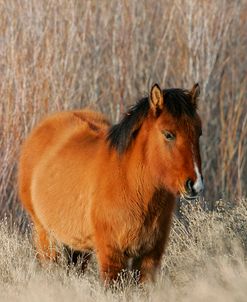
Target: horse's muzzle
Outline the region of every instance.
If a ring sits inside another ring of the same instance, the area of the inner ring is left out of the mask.
[[[187,180],[185,184],[186,195],[185,197],[189,199],[195,199],[201,195],[204,189],[203,179],[202,176],[199,180],[198,178],[195,183],[190,179],[187,179]]]

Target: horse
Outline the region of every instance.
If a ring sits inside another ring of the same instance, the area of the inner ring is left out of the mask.
[[[31,133],[23,144],[20,157],[18,177],[19,196],[23,206],[29,214],[33,223],[34,242],[40,262],[44,264],[48,260],[55,260],[58,255],[57,245],[61,244],[75,251],[87,252],[87,262],[92,252],[96,253],[101,280],[108,285],[118,278],[120,272],[125,269],[138,270],[140,282],[155,280],[156,272],[159,268],[168,238],[177,197],[181,196],[189,200],[197,198],[203,189],[199,140],[202,133],[201,120],[196,109],[200,92],[199,84],[195,84],[191,90],[176,88],[162,89],[155,83],[150,90],[149,95],[141,99],[127,111],[117,124],[112,125],[104,115],[87,109],[56,113],[44,119]]]

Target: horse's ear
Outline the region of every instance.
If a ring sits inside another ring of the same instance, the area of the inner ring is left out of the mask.
[[[192,103],[196,105],[198,100],[199,94],[200,96],[200,87],[198,83],[196,83],[193,87],[190,92],[191,94],[192,99]]]
[[[151,89],[150,94],[149,103],[150,101],[150,107],[153,111],[155,115],[163,109],[164,105],[164,100],[163,93],[158,84],[154,84]]]

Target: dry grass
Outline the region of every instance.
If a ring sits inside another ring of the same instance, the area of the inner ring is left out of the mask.
[[[246,263],[247,241],[246,237],[247,231],[247,200],[241,200],[236,207],[223,208],[220,202],[216,211],[210,212],[204,211],[198,204],[185,206],[182,210],[182,221],[175,218],[167,251],[162,264],[162,268],[155,285],[148,285],[144,288],[136,287],[130,275],[127,280],[127,287],[121,289],[121,281],[115,292],[105,291],[99,281],[95,263],[91,264],[85,275],[78,275],[75,267],[67,271],[63,262],[58,265],[52,264],[42,269],[35,260],[35,252],[27,236],[22,237],[14,230],[10,230],[3,221],[0,225],[0,298],[1,302],[24,301],[36,302],[65,301],[161,301],[223,301],[246,301],[247,290],[246,286],[247,280],[247,267]]]

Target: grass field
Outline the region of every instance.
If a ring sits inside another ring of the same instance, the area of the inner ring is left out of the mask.
[[[213,212],[208,212],[202,209],[198,204],[183,206],[180,214],[181,218],[174,221],[169,244],[162,263],[162,269],[158,276],[155,285],[147,285],[141,288],[135,285],[130,275],[123,277],[115,292],[105,291],[99,281],[95,260],[90,264],[85,275],[79,275],[75,266],[68,271],[63,258],[59,264],[51,264],[42,269],[35,259],[35,252],[28,236],[22,236],[15,230],[9,230],[7,222],[2,222],[0,226],[0,301],[4,302],[21,301],[39,302],[58,301],[179,301],[239,301],[246,301],[247,291],[247,266],[246,262],[247,240],[247,211],[246,200],[240,200],[236,207],[222,207],[222,202],[218,202],[218,208]],[[127,286],[122,287],[124,281]]]
[[[0,301],[143,301],[246,301],[247,267],[246,257],[247,247],[247,110],[246,87],[247,48],[246,29],[247,6],[244,0],[177,0],[145,1],[90,0],[0,0],[0,220]],[[16,182],[20,146],[32,127],[44,116],[52,112],[88,106],[103,112],[114,122],[118,121],[126,108],[147,93],[154,82],[158,82],[162,88],[178,87],[191,88],[195,82],[199,82],[201,89],[199,111],[203,124],[203,135],[201,141],[202,167],[206,189],[204,195],[203,209],[196,204],[181,208],[185,211],[176,216],[169,243],[156,284],[141,288],[134,286],[129,275],[129,284],[123,291],[105,292],[99,281],[95,261],[91,264],[85,276],[79,276],[75,267],[68,272],[63,261],[59,264],[41,268],[35,259],[35,253],[32,244],[29,221],[18,200]]]

